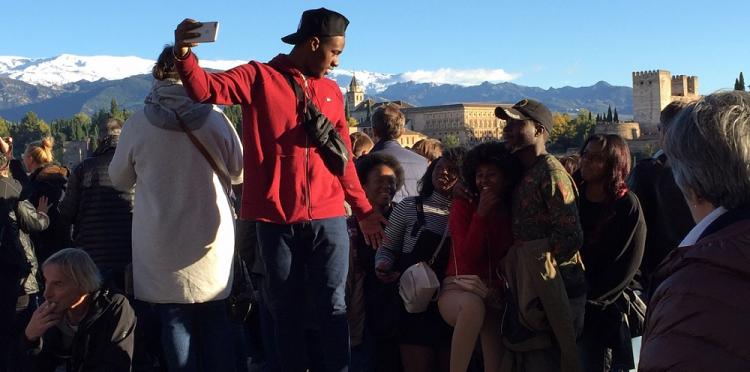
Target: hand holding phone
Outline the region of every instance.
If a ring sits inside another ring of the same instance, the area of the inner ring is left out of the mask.
[[[188,54],[190,48],[197,46],[199,42],[215,41],[218,31],[218,22],[208,22],[202,23],[192,19],[186,18],[177,26],[174,32],[174,53],[177,58],[182,58]]]
[[[218,35],[219,22],[214,21],[210,22],[200,22],[200,26],[196,28],[191,30],[191,33],[198,34],[198,36],[183,41],[193,43],[215,42]]]

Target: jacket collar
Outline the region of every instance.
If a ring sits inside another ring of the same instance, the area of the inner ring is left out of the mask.
[[[109,136],[102,141],[92,155],[97,156],[103,154],[109,151],[115,151],[119,140],[119,136]]]

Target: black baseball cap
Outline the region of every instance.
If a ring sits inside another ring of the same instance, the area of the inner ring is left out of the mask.
[[[509,108],[500,106],[495,109],[495,115],[499,118],[507,121],[508,119],[519,120],[532,120],[542,125],[546,129],[548,133],[552,133],[553,121],[551,112],[540,102],[530,99],[523,99]]]
[[[308,38],[314,36],[318,37],[333,36],[345,36],[346,29],[349,23],[348,19],[339,13],[323,8],[303,11],[303,13],[296,32],[286,36],[281,39],[284,43],[296,45],[304,41]]]

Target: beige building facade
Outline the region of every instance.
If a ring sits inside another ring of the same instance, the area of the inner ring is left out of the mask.
[[[457,140],[459,144],[471,146],[478,143],[494,140],[501,140],[505,121],[498,118],[494,115],[495,108],[502,104],[486,103],[458,103],[458,104],[418,107],[403,109],[409,129],[422,133],[429,137],[438,139],[443,143]]]

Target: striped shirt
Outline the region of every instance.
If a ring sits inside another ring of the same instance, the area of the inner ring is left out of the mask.
[[[385,231],[386,237],[385,244],[378,249],[375,259],[375,264],[384,261],[388,262],[392,265],[397,261],[400,254],[413,252],[418,236],[412,236],[412,229],[418,220],[417,216],[416,197],[407,197],[397,204],[389,218],[389,223]],[[447,226],[451,200],[437,192],[433,192],[429,197],[423,199],[423,206],[425,221],[420,230],[426,229],[442,236]]]

